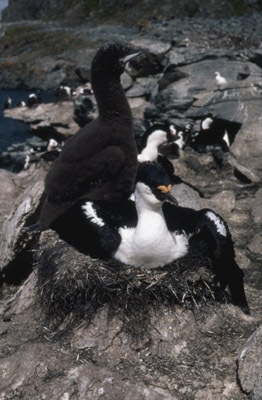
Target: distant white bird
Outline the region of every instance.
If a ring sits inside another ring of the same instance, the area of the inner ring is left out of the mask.
[[[228,82],[227,81],[219,72],[215,72],[215,79],[218,90],[219,89],[223,88]]]
[[[25,101],[21,101],[17,103],[16,106],[17,107],[26,107],[26,105]]]

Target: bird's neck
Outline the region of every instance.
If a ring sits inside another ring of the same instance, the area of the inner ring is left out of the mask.
[[[132,116],[130,107],[126,98],[125,93],[123,89],[120,81],[120,77],[109,77],[99,75],[92,76],[92,86],[96,99],[100,118],[106,120],[117,117],[122,117],[126,118],[128,122],[132,123]]]
[[[157,158],[158,154],[158,150],[157,145],[153,144],[155,143],[149,143],[138,156],[138,160],[139,162],[150,161],[155,161]]]
[[[136,188],[134,195],[135,195],[135,202],[138,218],[139,219],[143,218],[145,215],[154,214],[158,214],[162,216],[163,215],[162,208],[162,203],[156,200],[157,201],[148,203],[148,199],[144,198],[141,194],[139,188]]]
[[[154,161],[157,159],[158,153],[158,147],[166,141],[166,135],[163,131],[163,133],[160,131],[155,131],[148,137],[145,148],[144,148],[138,156],[138,161],[142,162],[145,161]]]
[[[136,206],[138,218],[137,224],[134,233],[136,240],[142,243],[146,242],[148,244],[155,246],[158,237],[163,235],[165,237],[167,229],[163,213],[161,204],[149,204],[145,201],[144,202],[142,198],[136,199]]]

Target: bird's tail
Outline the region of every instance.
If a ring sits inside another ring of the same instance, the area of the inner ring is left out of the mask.
[[[37,222],[33,224],[25,227],[24,226],[23,231],[29,234],[38,233],[39,233],[45,230],[46,228],[39,222]]]
[[[235,260],[235,254],[233,241],[227,225],[221,216],[208,209],[200,210],[200,213],[204,214],[199,227],[200,231],[204,232],[204,236],[209,244],[211,249],[210,255],[218,278],[223,289],[228,285],[229,287],[233,304],[234,304],[240,307],[245,314],[250,314],[244,288],[244,274],[238,265]]]

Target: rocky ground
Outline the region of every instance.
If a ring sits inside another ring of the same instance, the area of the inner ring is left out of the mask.
[[[230,400],[261,399],[261,342],[262,338],[261,321],[261,227],[262,219],[261,106],[262,76],[261,47],[262,34],[259,14],[219,21],[189,17],[182,21],[165,18],[146,21],[128,29],[118,26],[68,26],[38,22],[27,26],[39,39],[26,48],[14,42],[11,36],[24,31],[25,24],[4,24],[0,44],[4,52],[0,64],[2,70],[1,87],[56,88],[61,82],[70,84],[75,88],[81,83],[74,69],[79,68],[84,81],[88,81],[89,64],[95,48],[106,40],[121,40],[149,50],[142,62],[132,64],[122,79],[133,111],[137,137],[144,130],[147,123],[152,120],[169,121],[182,129],[188,121],[197,129],[200,118],[210,112],[220,118],[228,129],[234,128],[234,140],[229,153],[225,155],[222,168],[218,168],[211,154],[199,154],[187,147],[174,162],[176,174],[202,191],[204,199],[186,185],[178,185],[173,190],[180,204],[196,208],[210,207],[222,215],[227,221],[234,240],[238,263],[245,273],[245,286],[251,313],[249,317],[231,304],[229,294],[221,294],[217,297],[204,260],[195,260],[192,255],[173,266],[181,277],[188,271],[186,282],[191,290],[183,288],[183,294],[177,302],[166,289],[171,267],[148,273],[126,269],[84,256],[60,240],[54,232],[49,231],[39,236],[27,237],[22,228],[33,220],[38,211],[48,162],[38,160],[17,174],[1,169],[1,220],[3,231],[1,244],[3,284],[1,298],[1,318],[0,329],[2,376],[0,387],[0,399],[127,399]],[[42,141],[54,137],[61,141],[75,132],[76,124],[94,117],[96,110],[94,98],[88,94],[92,107],[82,97],[53,105],[41,105],[32,109],[9,109],[6,115],[26,121]],[[228,86],[219,91],[215,86],[214,73],[218,69],[228,80]],[[42,57],[41,69],[35,65],[35,55]],[[197,270],[191,270],[192,259],[197,264]],[[198,296],[200,288],[205,295]]]

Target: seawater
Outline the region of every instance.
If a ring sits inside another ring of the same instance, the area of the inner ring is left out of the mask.
[[[15,143],[24,143],[28,138],[32,137],[30,130],[30,126],[20,121],[10,118],[4,117],[4,104],[9,96],[12,100],[12,107],[14,107],[18,102],[23,101],[27,102],[28,96],[29,94],[35,92],[32,90],[0,90],[0,153],[4,151],[11,145]],[[41,94],[44,103],[51,103],[54,99],[54,91],[42,91]]]

